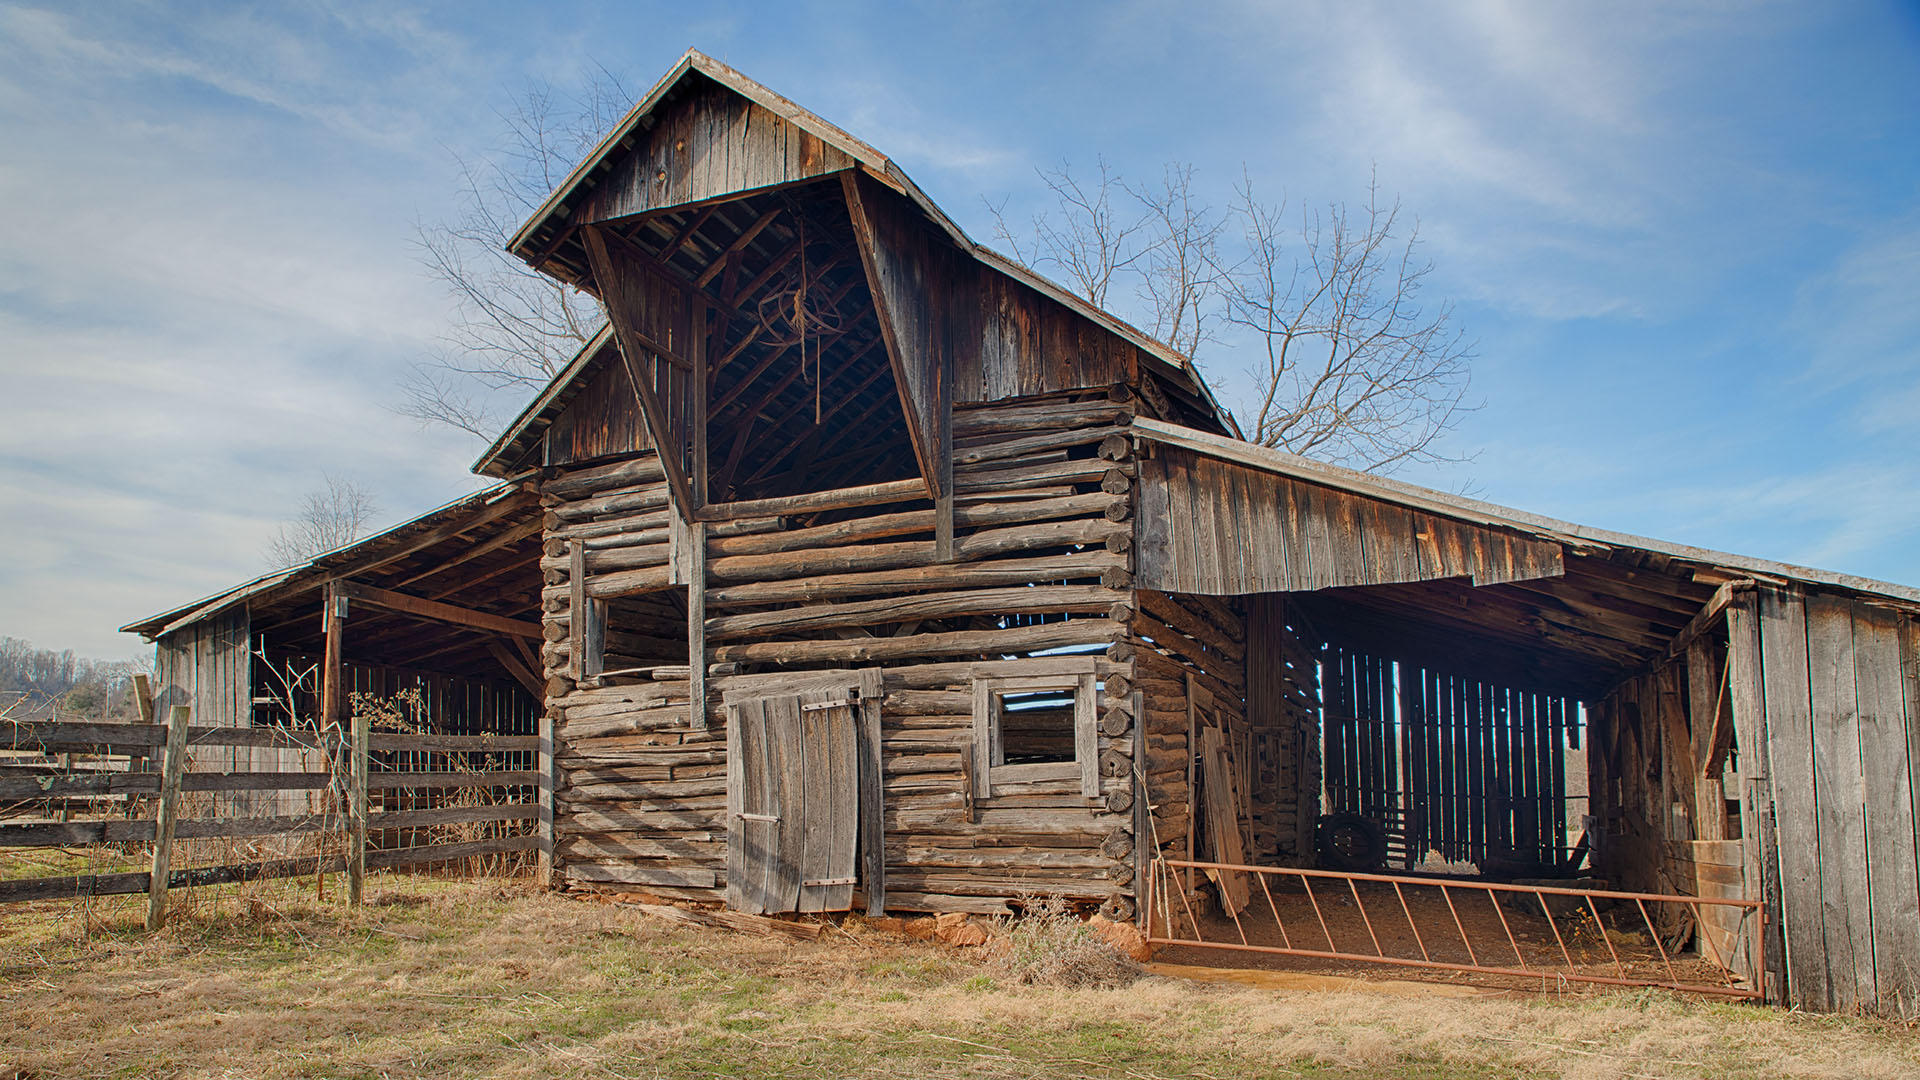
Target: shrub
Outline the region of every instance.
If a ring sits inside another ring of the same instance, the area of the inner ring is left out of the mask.
[[[1004,940],[994,963],[1009,980],[1020,984],[1078,988],[1110,988],[1130,985],[1145,972],[1140,964],[1114,950],[1087,926],[1061,897],[1026,898],[1020,915],[1001,922]]]

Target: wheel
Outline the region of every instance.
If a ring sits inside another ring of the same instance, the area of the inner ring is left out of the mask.
[[[1370,871],[1382,867],[1387,859],[1387,837],[1381,824],[1355,812],[1322,815],[1318,820],[1317,834],[1319,854],[1323,865],[1331,869],[1354,872]]]

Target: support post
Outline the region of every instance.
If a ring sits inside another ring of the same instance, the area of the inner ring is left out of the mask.
[[[322,731],[332,726],[335,731],[341,730],[343,685],[342,672],[342,633],[348,600],[341,592],[338,582],[328,582],[323,593],[323,661],[321,673],[321,714],[318,726]]]
[[[950,487],[935,498],[935,562],[948,563],[953,562],[954,524],[954,497]]]
[[[369,775],[370,717],[365,712],[355,711],[351,719],[350,778],[350,828],[347,864],[348,882],[348,899],[350,906],[358,906],[363,902],[369,811]]]
[[[555,803],[554,746],[555,725],[551,709],[543,709],[538,722],[536,834],[537,854],[537,878],[542,888],[554,888],[554,846]]]
[[[708,726],[707,703],[707,678],[708,674],[704,625],[706,616],[706,523],[693,521],[687,526],[691,549],[688,595],[688,622],[691,726],[695,730],[705,730]]]
[[[133,675],[133,694],[141,724],[150,726],[156,724],[156,708],[150,678],[146,673]],[[129,819],[138,819],[141,815],[141,800],[139,796],[129,794],[126,801],[126,814]],[[129,754],[129,771],[144,771],[150,758],[148,754]]]
[[[868,667],[860,670],[860,692],[858,751],[858,815],[859,819],[858,844],[862,859],[862,884],[865,892],[867,916],[877,917],[885,914],[885,890],[884,782],[882,760],[882,706],[885,695],[883,672],[878,668]]]
[[[342,636],[349,600],[336,581],[328,581],[323,590],[322,599],[323,648],[320,675],[320,702],[316,728],[323,736],[332,733],[339,740],[330,744],[350,758],[352,747],[342,722],[344,689]],[[346,795],[349,806],[345,808],[351,815],[351,764],[330,753],[332,773],[345,784],[333,789]],[[325,872],[316,869],[316,889],[324,890]],[[353,824],[349,821],[349,833]]]
[[[146,926],[149,931],[156,931],[164,927],[171,870],[171,852],[178,815],[191,711],[189,706],[179,705],[172,708],[168,723],[168,733],[162,763],[160,792],[155,825],[155,840],[150,871],[149,898]]]
[[[690,492],[693,505],[688,509],[686,535],[689,543],[688,578],[688,607],[691,728],[698,731],[708,728],[707,689],[708,672],[705,642],[707,544],[707,525],[698,519],[710,499],[708,449],[708,336],[710,331],[708,309],[702,301],[693,301],[692,372],[689,421],[692,425],[691,444]]]

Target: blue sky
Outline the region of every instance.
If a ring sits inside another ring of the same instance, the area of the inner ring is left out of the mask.
[[[0,3],[0,463],[0,633],[110,657],[141,648],[113,627],[258,573],[264,540],[328,471],[361,480],[396,521],[470,490],[471,438],[423,429],[393,412],[400,374],[433,345],[451,306],[417,261],[414,227],[451,213],[459,155],[482,156],[500,140],[499,113],[538,78],[566,91],[597,63],[644,89],[690,44],[717,56],[888,152],[977,238],[991,237],[983,195],[1019,214],[1042,205],[1035,167],[1104,158],[1134,176],[1183,159],[1220,201],[1244,166],[1264,191],[1296,206],[1362,198],[1370,170],[1417,215],[1436,271],[1429,284],[1479,343],[1473,394],[1485,403],[1451,437],[1471,464],[1403,472],[1403,477],[1588,524],[1920,584],[1920,4],[1907,3],[1283,4],[1219,3],[465,4]],[[1202,365],[1230,401],[1245,381],[1231,350],[1216,349]]]

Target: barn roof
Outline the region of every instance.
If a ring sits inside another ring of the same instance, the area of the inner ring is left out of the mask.
[[[842,164],[865,173],[906,197],[953,245],[985,269],[1031,289],[1139,349],[1144,360],[1175,385],[1192,394],[1223,431],[1239,432],[1187,356],[1037,273],[975,242],[890,159],[868,144],[728,66],[695,50],[689,50],[561,183],[512,238],[507,249],[544,273],[579,284],[589,284],[574,268],[586,260],[559,257],[580,243],[572,227],[585,211],[585,204],[628,160],[636,144],[670,102],[703,84],[718,85],[813,136],[836,156],[819,168]],[[590,341],[576,358],[475,464],[475,472],[497,476],[517,466],[516,451],[524,451],[541,425],[563,406],[569,389],[598,359],[603,340]]]
[[[317,643],[319,590],[330,580],[350,577],[364,585],[409,590],[427,600],[458,603],[499,618],[538,618],[536,605],[518,579],[537,577],[540,517],[535,496],[516,480],[468,495],[379,533],[318,555],[302,564],[264,574],[223,591],[125,625],[120,629],[152,640],[243,605],[253,613],[255,627],[280,626],[273,639],[283,647]],[[451,653],[452,668],[463,662],[489,664],[487,638],[477,633],[438,636],[431,645]]]

